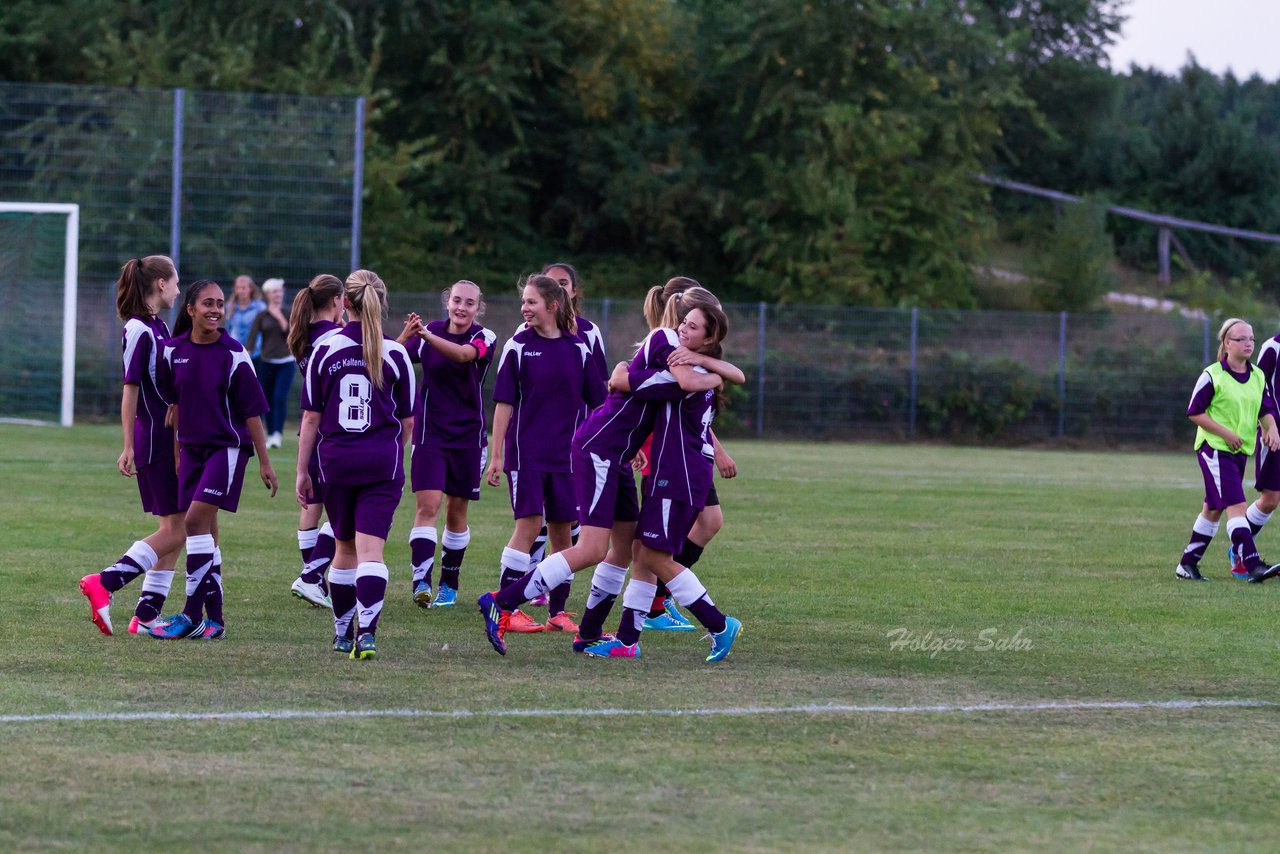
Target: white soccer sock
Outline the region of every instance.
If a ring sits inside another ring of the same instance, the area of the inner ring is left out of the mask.
[[[331,567],[328,573],[336,636],[345,637],[355,615],[356,601],[355,587],[357,568],[343,569]]]
[[[1220,526],[1220,522],[1211,522],[1205,518],[1203,514],[1198,515],[1193,527],[1193,531],[1209,538],[1216,536]]]
[[[319,536],[319,531],[316,527],[311,529],[298,529],[297,536],[298,545],[300,550],[313,549]]]
[[[514,549],[504,547],[501,558],[501,566],[504,570],[508,570],[522,575],[529,571],[530,557],[527,553]]]
[[[461,532],[456,532],[446,529],[440,542],[442,547],[448,549],[464,549],[468,547],[471,539],[471,530],[468,528]]]
[[[1273,514],[1264,512],[1259,508],[1257,500],[1246,509],[1246,520],[1255,528],[1260,529],[1266,525]]]
[[[622,600],[624,607],[647,614],[656,594],[656,583],[638,581],[633,577],[627,585]]]
[[[359,564],[356,570],[356,586],[359,627],[361,632],[374,627],[384,604],[386,583],[389,577],[388,567],[382,562],[364,562]],[[373,594],[368,601],[360,599],[360,593],[368,587],[359,583],[366,579],[380,580],[381,584],[373,584]]]
[[[142,585],[142,592],[156,593],[163,597],[167,598],[170,591],[175,570],[160,570],[152,569],[147,572]]]
[[[667,583],[668,591],[680,606],[686,608],[704,596],[711,602],[706,589],[691,569],[686,568]]]
[[[186,594],[189,598],[194,595],[204,577],[214,564],[216,557],[216,548],[214,539],[211,534],[190,536],[186,538],[187,565],[188,569],[186,576]],[[201,558],[195,569],[191,569],[195,558]]]
[[[626,568],[602,562],[595,568],[591,581],[591,589],[588,596],[587,607],[592,608],[603,602],[606,596],[618,596],[622,591],[626,575]]]
[[[143,572],[148,572],[157,564],[158,557],[153,548],[143,540],[139,540],[134,542],[124,554],[137,563]]]
[[[543,560],[535,571],[526,585],[524,596],[527,601],[545,593],[571,579],[573,573],[567,561],[561,553],[554,553]]]

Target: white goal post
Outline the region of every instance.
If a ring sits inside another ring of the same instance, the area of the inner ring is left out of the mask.
[[[25,213],[35,215],[60,215],[66,217],[63,279],[64,283],[62,329],[62,350],[60,416],[60,425],[71,426],[73,419],[75,384],[75,367],[78,267],[79,205],[71,204],[12,202],[0,202],[0,213]],[[29,421],[28,419],[0,419],[4,420]]]

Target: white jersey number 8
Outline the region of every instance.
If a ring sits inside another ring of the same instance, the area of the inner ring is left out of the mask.
[[[350,375],[343,378],[340,385],[341,394],[340,398],[339,425],[348,432],[364,432],[370,427],[370,402],[372,395],[371,381],[366,377],[358,375]]]

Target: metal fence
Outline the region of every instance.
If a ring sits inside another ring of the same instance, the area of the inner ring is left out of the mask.
[[[119,350],[119,325],[114,316],[114,282],[125,259],[148,254],[170,254],[178,263],[184,281],[207,277],[224,282],[243,272],[260,281],[275,275],[298,287],[318,269],[346,270],[358,266],[363,128],[363,99],[0,83],[0,201],[78,203],[81,210],[77,374],[77,410],[92,414],[118,404],[118,379],[102,382],[102,349]]]
[[[730,407],[716,422],[720,435],[825,439],[933,439],[1000,444],[1038,442],[1171,445],[1189,441],[1193,432],[1184,414],[1198,371],[1214,356],[1209,347],[1216,321],[1146,313],[1075,314],[842,308],[826,306],[781,306],[751,303],[725,305],[731,326],[725,356],[745,371],[748,383],[732,391]],[[638,300],[587,300],[583,313],[602,328],[611,363],[629,358],[647,331]],[[79,403],[79,414],[111,418],[118,410],[117,355],[113,347],[94,368],[95,384],[110,386],[110,394]],[[404,314],[412,310],[428,318],[442,316],[439,294],[396,292],[393,286],[387,331],[394,336]],[[516,297],[489,295],[484,323],[505,340],[521,322]],[[296,425],[296,394],[287,419]]]

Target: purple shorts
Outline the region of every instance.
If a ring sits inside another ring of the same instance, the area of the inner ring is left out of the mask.
[[[1255,463],[1255,490],[1280,491],[1280,452],[1272,452],[1258,439]]]
[[[1196,451],[1205,486],[1205,504],[1211,510],[1221,510],[1246,501],[1243,484],[1247,465],[1247,456],[1240,453],[1233,453],[1214,449],[1206,442]]]
[[[674,499],[650,497],[643,502],[634,537],[648,548],[677,555],[683,547],[686,538],[702,509]]]
[[[579,513],[573,474],[568,472],[507,471],[513,516],[517,519],[530,516],[544,516],[544,521],[577,523]]]
[[[323,505],[326,492],[325,485],[321,478],[319,468],[318,455],[314,450],[308,465],[308,471],[312,484],[312,491],[307,497],[307,505]]]
[[[405,480],[401,477],[395,480],[351,485],[330,483],[325,485],[324,505],[327,518],[336,540],[353,541],[357,532],[386,540],[391,530],[395,511],[401,499]]]
[[[178,478],[172,457],[137,468],[136,480],[144,512],[157,516],[167,516],[183,512],[180,507]]]
[[[179,512],[185,512],[193,501],[199,501],[232,513],[236,512],[248,461],[252,454],[252,447],[231,447],[183,444],[181,448],[178,477],[179,485]]]
[[[599,458],[589,453],[575,451],[573,461],[577,500],[581,514],[580,523],[584,526],[608,529],[616,522],[635,522],[639,517],[639,507],[634,473],[629,465],[623,466]]]
[[[481,494],[482,452],[478,446],[473,448],[440,448],[430,445],[413,445],[411,453],[411,485],[414,492],[429,490],[441,491],[447,495],[474,501],[479,500]]]

